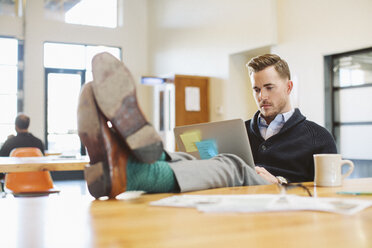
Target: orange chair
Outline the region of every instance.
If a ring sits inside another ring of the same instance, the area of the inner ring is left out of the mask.
[[[37,171],[35,172],[17,172],[7,173],[5,177],[5,187],[15,195],[43,195],[60,192],[54,188],[53,181],[49,171]],[[39,148],[31,147],[25,147],[23,148],[16,148],[11,151],[10,156],[13,157],[42,157],[43,155]]]

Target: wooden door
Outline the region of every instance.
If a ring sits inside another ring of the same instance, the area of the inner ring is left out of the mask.
[[[180,126],[201,123],[209,121],[209,77],[193,76],[179,75],[175,75],[174,84],[175,84],[176,108],[176,126]]]

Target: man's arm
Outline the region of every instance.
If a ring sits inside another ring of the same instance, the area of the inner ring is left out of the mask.
[[[15,136],[13,135],[9,135],[7,140],[4,143],[0,150],[0,156],[2,157],[6,157],[10,155],[11,150],[13,146],[12,141]]]
[[[7,145],[6,141],[2,147],[1,146],[0,152],[0,156],[3,157],[9,156],[9,150],[8,152],[9,148],[8,150]]]

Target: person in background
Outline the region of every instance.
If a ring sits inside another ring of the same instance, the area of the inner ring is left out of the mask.
[[[40,149],[43,154],[44,154],[44,145],[42,141],[31,133],[28,130],[30,123],[30,118],[26,115],[23,113],[19,113],[16,118],[15,121],[15,129],[17,134],[16,136],[12,135],[9,135],[7,140],[5,142],[0,150],[0,156],[9,156],[11,152],[14,148],[25,147],[35,147]]]

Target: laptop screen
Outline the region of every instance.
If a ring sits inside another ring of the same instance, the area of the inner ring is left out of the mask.
[[[207,159],[216,155],[224,153],[235,154],[245,161],[248,165],[254,168],[254,162],[246,128],[243,119],[234,119],[223,121],[213,122],[182,126],[174,128],[174,132],[177,146],[179,151],[186,152],[199,159]]]

